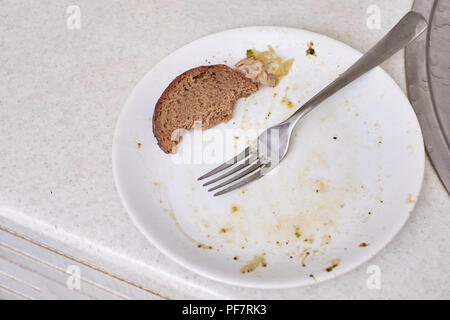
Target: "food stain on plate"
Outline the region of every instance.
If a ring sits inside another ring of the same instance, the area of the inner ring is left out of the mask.
[[[252,261],[251,261],[247,264],[241,267],[240,272],[243,273],[247,273],[255,271],[259,266],[263,267],[267,267],[267,264],[265,258],[262,256],[255,256]]]

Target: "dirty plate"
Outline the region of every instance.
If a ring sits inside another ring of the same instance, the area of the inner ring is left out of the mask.
[[[302,120],[296,130],[290,151],[276,172],[240,189],[220,197],[214,197],[195,179],[222,161],[208,156],[211,150],[222,150],[222,144],[227,148],[224,157],[238,151],[247,143],[249,132],[261,130],[281,121],[341,73],[359,57],[360,53],[342,43],[318,34],[296,29],[269,27],[253,27],[218,33],[191,43],[171,54],[152,69],[137,86],[127,101],[118,121],[113,144],[113,170],[119,194],[132,219],[147,238],[166,255],[187,268],[213,279],[240,286],[264,288],[277,288],[304,285],[332,278],[362,264],[383,248],[402,227],[412,211],[420,190],[424,171],[424,153],[422,135],[415,115],[405,95],[390,77],[380,68],[374,69],[327,100]],[[292,69],[276,88],[264,87],[247,99],[239,100],[232,120],[200,134],[193,131],[184,136],[175,156],[163,154],[153,136],[151,119],[156,101],[173,78],[190,68],[201,65],[223,63],[231,66],[245,56],[247,49],[265,50],[270,44],[283,59],[295,58]],[[305,55],[308,41],[313,41],[317,56]],[[204,144],[195,144],[200,135]]]

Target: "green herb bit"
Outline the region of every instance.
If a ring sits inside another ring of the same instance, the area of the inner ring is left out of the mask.
[[[359,244],[359,247],[366,247],[369,245],[367,243],[363,242]]]
[[[338,264],[333,264],[333,265],[327,268],[326,269],[327,272],[331,272],[334,268],[338,266]]]
[[[306,51],[306,56],[311,55],[316,56],[315,49],[313,47],[314,43],[312,41],[307,44],[308,45],[308,49]]]

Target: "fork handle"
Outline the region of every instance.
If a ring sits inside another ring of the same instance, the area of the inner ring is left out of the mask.
[[[366,53],[350,67],[339,77],[323,89],[308,101],[286,120],[282,123],[289,123],[293,126],[305,115],[316,106],[342,88],[373,68],[379,65],[398,51],[407,45],[422,33],[427,27],[427,23],[424,17],[420,14],[411,10],[376,44]]]

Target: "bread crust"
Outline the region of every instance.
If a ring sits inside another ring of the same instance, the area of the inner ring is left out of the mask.
[[[195,121],[202,120],[202,129],[207,129],[231,118],[237,99],[248,96],[258,90],[258,85],[235,70],[222,64],[207,66],[200,66],[189,70],[176,77],[163,92],[157,102],[154,110],[152,128],[159,147],[166,153],[174,153],[175,148],[179,141],[172,140],[172,134],[177,129],[188,130],[192,129]],[[220,101],[210,99],[215,94]],[[201,88],[199,84],[204,84],[207,88]],[[202,79],[197,81],[197,77]]]

